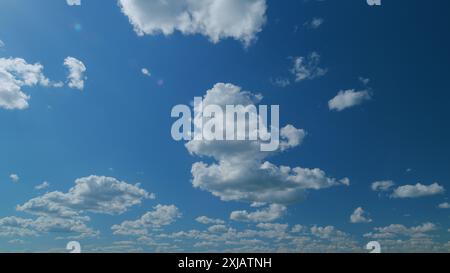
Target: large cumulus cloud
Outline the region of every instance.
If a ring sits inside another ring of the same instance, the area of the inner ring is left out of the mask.
[[[140,35],[152,35],[161,33],[168,36],[176,31],[186,34],[200,34],[208,37],[211,41],[215,43],[225,38],[233,38],[241,41],[248,45],[256,38],[256,34],[261,31],[266,19],[265,15],[266,9],[266,0],[189,0],[185,1],[175,0],[119,0],[119,4],[124,14],[128,17],[136,32]]]
[[[340,180],[326,176],[325,172],[317,168],[312,169],[299,167],[279,166],[267,161],[268,157],[291,149],[300,145],[306,135],[306,131],[288,125],[280,129],[280,148],[274,152],[260,152],[261,141],[221,141],[191,140],[185,146],[191,154],[205,158],[213,158],[213,163],[206,163],[202,161],[193,164],[191,171],[193,177],[192,182],[194,187],[207,191],[225,201],[261,202],[283,204],[300,201],[304,198],[306,190],[317,190],[339,185],[349,185],[349,180],[345,178]],[[238,85],[218,83],[212,89],[207,91],[203,101],[204,107],[212,104],[221,106],[224,110],[227,105],[243,105],[258,104],[262,99],[261,95],[242,90]]]

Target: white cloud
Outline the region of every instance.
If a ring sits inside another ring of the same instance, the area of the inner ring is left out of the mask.
[[[151,72],[146,68],[142,68],[141,71],[142,74],[149,77],[151,76]]]
[[[171,224],[176,221],[176,219],[181,217],[181,214],[176,206],[172,205],[168,206],[164,205],[158,205],[154,207],[154,210],[146,213],[140,218],[134,221],[124,221],[119,225],[115,225],[111,227],[114,233],[118,235],[144,235],[148,233],[148,229],[153,228],[160,228]]]
[[[433,240],[432,236],[422,235],[420,236],[410,237],[399,239],[393,238],[381,239],[377,239],[382,246],[383,253],[448,253],[450,250],[450,243],[436,240]]]
[[[31,87],[39,85],[42,86],[52,86],[59,87],[61,83],[52,83],[43,73],[44,68],[40,63],[28,64],[24,59],[18,58],[0,58],[0,108],[11,110],[20,110],[28,108],[29,104],[30,96],[25,93],[22,89],[24,87]]]
[[[273,203],[285,204],[302,200],[306,190],[317,190],[339,185],[348,185],[348,179],[339,180],[327,177],[324,171],[317,169],[312,169],[297,167],[277,166],[267,161],[266,158],[276,153],[261,152],[260,147],[261,141],[201,141],[193,140],[185,144],[190,154],[215,159],[216,163],[207,164],[203,162],[194,163],[191,170],[193,177],[193,186],[210,192],[225,201],[235,201]],[[250,105],[257,104],[263,99],[261,95],[242,90],[241,88],[232,84],[217,83],[212,89],[207,91],[203,101],[204,106],[212,104],[225,108],[226,105]],[[290,124],[280,130],[280,152],[299,146],[307,133],[303,130],[297,129]],[[237,132],[242,134],[245,132]]]
[[[324,22],[324,19],[322,18],[313,18],[312,20],[304,23],[304,27],[305,26],[308,28],[312,29],[316,29],[320,27]]]
[[[19,237],[36,236],[45,233],[59,233],[78,234],[83,237],[94,237],[98,235],[98,232],[86,226],[84,219],[72,219],[42,216],[35,219],[27,219],[13,216],[0,219],[0,236],[9,237]]]
[[[212,233],[224,233],[228,231],[229,229],[224,225],[213,225],[208,228],[208,231]]]
[[[450,209],[450,203],[446,202],[439,204],[439,206],[438,207],[442,209]]]
[[[86,66],[79,60],[73,57],[67,57],[64,61],[64,65],[68,68],[69,72],[68,77],[68,82],[69,80],[68,86],[71,88],[82,90],[84,89],[84,82],[86,78],[84,75],[86,71]]]
[[[50,185],[47,181],[44,181],[44,182],[36,186],[35,187],[36,190],[40,190],[48,188]]]
[[[260,223],[256,225],[258,228],[266,230],[270,230],[278,232],[284,232],[288,229],[289,225],[288,224],[272,223]]]
[[[18,237],[33,236],[37,234],[31,227],[33,221],[29,219],[25,219],[12,216],[14,217],[9,217],[1,218],[0,221],[0,236],[5,237]]]
[[[306,57],[298,57],[294,58],[294,63],[291,72],[295,77],[296,82],[298,82],[306,80],[310,80],[324,76],[327,72],[327,69],[319,67],[320,63],[320,56],[317,52],[313,52]]]
[[[254,202],[250,204],[251,207],[256,208],[266,206],[266,203],[262,202]]]
[[[39,217],[33,221],[33,228],[37,231],[43,233],[74,233],[79,234],[78,236],[73,238],[95,237],[99,235],[99,232],[94,230],[86,225],[87,219],[73,219],[75,218],[70,219],[66,218],[50,217]]]
[[[135,30],[138,35],[151,35],[160,34],[169,35],[177,31],[187,35],[192,34],[200,34],[208,37],[212,42],[216,43],[225,38],[233,38],[243,42],[246,46],[256,39],[256,35],[261,31],[266,19],[265,15],[266,9],[266,0],[189,0],[185,1],[171,0],[149,0],[145,1],[139,0],[119,0],[122,11],[129,19]]]
[[[299,224],[297,224],[293,226],[291,230],[292,233],[299,233],[303,231],[305,231],[306,227],[303,226]]]
[[[415,198],[443,194],[445,191],[444,187],[436,183],[429,185],[424,185],[420,183],[415,184],[417,185],[407,185],[401,186],[395,189],[392,195],[392,197],[397,198]]]
[[[362,91],[356,91],[352,89],[353,90],[339,91],[339,92],[335,97],[328,102],[328,105],[330,110],[341,111],[361,104],[366,101],[370,100],[372,97],[369,91],[366,90]]]
[[[16,183],[19,182],[20,178],[17,174],[12,174],[8,177],[12,180],[11,181]]]
[[[73,5],[80,6],[81,4],[81,0],[66,0],[67,4],[70,6],[75,6]]]
[[[79,239],[87,237],[97,237],[100,233],[87,226],[91,218],[83,214],[89,212],[114,215],[123,213],[131,207],[140,204],[144,198],[154,198],[153,194],[151,194],[140,188],[139,184],[133,185],[108,177],[91,176],[83,178],[77,179],[74,186],[67,193],[57,192],[58,191],[48,193],[30,200],[24,204],[16,207],[18,211],[29,213],[38,216],[34,219],[27,219],[15,217],[8,217],[0,219],[0,236],[35,236],[47,233],[64,234],[71,235],[67,238]],[[46,185],[44,183],[39,186]]]
[[[391,180],[387,180],[383,181],[377,181],[372,183],[371,188],[374,191],[388,191],[396,184]]]
[[[384,227],[380,227],[374,228],[374,232],[368,233],[363,236],[375,239],[382,239],[393,238],[401,236],[412,237],[423,237],[428,233],[436,230],[437,228],[435,224],[429,222],[413,227],[407,227],[403,225],[399,224],[392,224],[388,226]]]
[[[0,49],[5,47],[5,43],[1,40],[0,41]]]
[[[39,215],[48,215],[62,217],[77,217],[84,211],[107,214],[120,214],[125,212],[128,208],[141,203],[143,199],[150,198],[154,198],[154,196],[141,188],[139,184],[133,185],[123,182],[111,177],[95,176],[80,178],[75,181],[75,186],[70,189],[67,193],[56,191],[47,193],[41,196],[31,199],[24,204],[17,206],[17,210]]]
[[[181,242],[189,248],[191,243],[196,247],[201,248],[201,251],[230,253],[255,252],[315,252],[359,252],[363,251],[363,247],[350,236],[332,226],[321,227],[315,226],[309,228],[305,226],[296,225],[290,229],[288,224],[278,223],[257,223],[257,229],[252,229],[245,225],[245,229],[241,230],[236,229],[222,225],[216,226],[203,231],[199,230],[180,231],[169,234],[165,234],[159,238],[171,239],[175,242]],[[155,246],[156,242],[154,240],[149,243]],[[157,241],[159,236],[153,236]]]
[[[285,206],[277,204],[272,204],[268,207],[254,212],[250,212],[250,213],[245,210],[241,211],[233,211],[230,215],[230,219],[235,221],[248,222],[272,222],[282,217],[286,214],[287,209]]]
[[[341,237],[346,237],[347,235],[343,232],[338,230],[333,226],[328,226],[322,227],[318,226],[314,226],[310,228],[311,234],[320,238],[324,239],[328,239],[334,237],[338,238]]]
[[[196,221],[202,224],[208,225],[212,224],[216,225],[220,224],[224,224],[225,222],[223,220],[219,219],[213,219],[205,216],[201,216],[196,218]]]
[[[353,223],[368,223],[372,222],[372,219],[369,218],[367,214],[363,209],[362,207],[358,207],[352,214],[350,217],[350,222]]]

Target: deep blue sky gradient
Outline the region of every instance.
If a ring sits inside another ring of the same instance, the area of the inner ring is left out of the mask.
[[[442,242],[449,241],[449,213],[435,207],[446,200],[448,194],[427,198],[402,200],[381,196],[370,190],[370,183],[379,180],[394,180],[398,185],[437,182],[450,190],[450,128],[449,124],[450,76],[449,1],[384,1],[381,8],[368,7],[364,1],[268,1],[267,22],[257,41],[247,48],[231,38],[214,44],[201,35],[185,36],[179,33],[166,37],[161,35],[138,37],[114,1],[84,1],[82,7],[68,7],[64,1],[2,0],[0,4],[0,38],[7,46],[0,52],[0,57],[22,57],[30,63],[39,62],[45,66],[45,74],[51,79],[64,79],[66,74],[62,64],[65,56],[73,56],[83,61],[88,69],[86,85],[82,92],[70,89],[24,88],[31,97],[30,108],[23,111],[0,110],[0,218],[12,215],[24,216],[14,208],[41,193],[32,188],[45,180],[51,183],[51,190],[68,191],[75,179],[93,174],[111,176],[133,183],[141,182],[144,188],[156,194],[157,201],[150,200],[120,216],[95,215],[90,225],[110,235],[110,226],[124,220],[135,219],[158,203],[178,205],[184,215],[170,230],[186,230],[199,226],[192,220],[201,214],[227,219],[231,210],[249,209],[247,204],[221,201],[209,193],[191,187],[190,167],[198,158],[190,156],[182,143],[173,141],[170,135],[171,120],[170,111],[175,104],[187,104],[196,96],[202,95],[217,82],[231,83],[264,95],[263,104],[280,104],[282,124],[290,123],[309,132],[302,146],[271,158],[274,163],[281,165],[321,168],[333,177],[350,177],[351,187],[338,187],[309,193],[304,202],[290,206],[288,214],[281,222],[311,225],[333,225],[356,236],[369,232],[374,227],[398,223],[410,226],[428,222],[439,223]],[[321,66],[328,68],[328,74],[320,79],[291,84],[285,88],[274,86],[269,79],[277,77],[290,77],[291,57],[308,55],[313,50],[321,54]],[[340,90],[364,88],[358,77],[369,78],[374,100],[343,112],[330,112],[326,103]],[[366,225],[351,225],[347,218],[358,205],[370,212],[373,223]],[[60,243],[49,238],[37,238],[26,247],[57,247]],[[303,23],[314,17],[325,18],[324,25],[315,31],[303,27]],[[8,176],[12,173],[20,174],[21,179],[19,184],[10,183]],[[8,238],[0,238],[0,250],[9,249]],[[144,66],[150,69],[153,77],[145,77],[139,72]],[[107,244],[112,237],[105,236],[102,240]]]

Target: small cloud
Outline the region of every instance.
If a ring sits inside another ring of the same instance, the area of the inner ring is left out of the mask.
[[[445,191],[444,187],[436,183],[429,185],[424,185],[420,183],[415,184],[417,185],[407,185],[401,186],[394,190],[393,194],[392,195],[393,198],[416,198],[436,195],[443,194]]]
[[[306,57],[295,57],[293,67],[290,72],[295,76],[295,81],[298,82],[315,79],[323,76],[327,73],[327,69],[319,67],[321,56],[317,52],[313,52]]]
[[[299,233],[307,229],[305,228],[307,227],[305,227],[301,225],[297,224],[293,226],[291,230],[292,233]]]
[[[145,68],[142,68],[141,71],[142,74],[149,77],[151,76],[151,71],[150,73],[149,69]]]
[[[364,211],[362,207],[358,207],[352,214],[350,217],[350,222],[353,223],[368,223],[372,222],[372,219],[369,218],[367,213]]]
[[[46,181],[44,181],[44,182],[36,186],[35,187],[36,190],[42,190],[47,188],[51,185]]]
[[[283,205],[276,204],[272,204],[268,207],[254,212],[248,212],[244,210],[242,211],[233,211],[230,215],[230,219],[235,221],[246,222],[271,222],[276,220],[284,216],[287,212],[287,208]]]
[[[371,188],[374,191],[388,191],[396,184],[391,180],[387,180],[383,181],[377,181],[372,183]]]
[[[179,217],[180,219],[182,215],[178,208],[174,205],[165,205],[158,204],[152,211],[148,211],[137,220],[129,221],[125,221],[120,224],[111,226],[113,233],[117,235],[126,235],[131,236],[133,235],[140,236],[148,234],[150,229],[158,229],[171,224],[175,222]]]
[[[211,233],[225,233],[229,230],[228,229],[225,225],[213,225],[208,228],[208,231]]]
[[[427,233],[435,231],[438,228],[435,224],[428,222],[420,225],[411,227],[407,227],[401,224],[392,224],[388,226],[382,227],[378,227],[374,228],[374,232],[367,233],[363,236],[367,238],[380,239],[392,239],[400,237],[406,237],[417,238],[427,236]]]
[[[266,206],[266,203],[262,202],[252,202],[250,206],[254,208],[256,208]]]
[[[439,207],[441,209],[450,209],[450,203],[446,202],[439,204],[438,208]]]
[[[70,6],[80,6],[81,4],[81,0],[66,0],[67,4]]]
[[[209,225],[211,224],[216,225],[220,225],[226,223],[223,220],[219,219],[214,219],[204,216],[200,216],[195,219],[196,221],[202,224]]]
[[[64,65],[68,68],[69,72],[68,79],[69,82],[68,85],[70,88],[82,90],[84,89],[84,82],[87,78],[85,77],[86,67],[81,61],[73,57],[68,56],[64,61]]]
[[[358,91],[357,91],[353,89],[351,90],[339,91],[339,93],[332,99],[328,102],[329,109],[332,110],[337,111],[339,112],[352,107],[357,106],[363,103],[372,99],[372,97],[369,91],[368,90]]]
[[[1,40],[0,41],[0,49],[5,47],[5,43]]]
[[[324,23],[324,19],[322,18],[314,18],[310,21],[308,21],[304,23],[304,26],[310,29],[317,29]]]
[[[8,177],[12,180],[11,181],[16,183],[19,182],[20,178],[17,174],[12,174]]]

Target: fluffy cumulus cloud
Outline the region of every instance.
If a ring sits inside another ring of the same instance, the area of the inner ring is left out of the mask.
[[[211,158],[216,161],[212,163],[198,162],[193,164],[191,171],[193,177],[192,182],[194,187],[210,192],[225,201],[237,201],[285,204],[302,200],[306,190],[317,190],[339,185],[348,185],[350,181],[346,178],[340,180],[328,177],[323,170],[298,167],[278,166],[267,161],[267,157],[299,146],[306,134],[304,130],[298,129],[291,125],[287,125],[280,130],[280,143],[279,150],[274,152],[261,152],[260,148],[262,141],[249,141],[191,140],[185,145],[192,155]],[[241,88],[232,84],[219,83],[206,93],[203,101],[204,107],[211,105],[220,106],[224,112],[226,105],[241,105],[246,106],[258,104],[262,99],[261,95],[242,90]],[[237,131],[237,135],[246,133]]]
[[[141,237],[139,241],[149,243],[147,245],[156,246],[156,249],[160,248],[162,238],[166,243],[165,248],[167,249],[167,242],[173,242],[170,244],[172,251],[177,248],[179,252],[187,248],[193,247],[201,251],[234,253],[251,252],[324,252],[356,252],[364,251],[363,246],[358,244],[351,236],[337,229],[333,226],[312,226],[312,227],[297,225],[291,226],[286,223],[249,223],[242,229],[235,228],[220,224],[208,227],[204,230],[199,230],[177,231],[173,233],[157,235],[153,235],[152,238],[146,237]]]
[[[383,181],[377,181],[372,183],[371,185],[371,189],[374,191],[388,191],[396,184],[391,180],[385,180]]]
[[[67,4],[70,6],[80,6],[81,4],[81,0],[66,0]]]
[[[339,230],[338,230],[333,226],[328,226],[322,227],[318,226],[314,226],[310,228],[311,234],[320,238],[325,239],[335,237],[337,238],[342,237],[347,237],[347,234]]]
[[[212,233],[224,233],[228,231],[230,229],[226,227],[228,226],[222,225],[213,225],[208,228],[208,231]]]
[[[368,223],[372,222],[372,219],[369,218],[368,214],[364,211],[362,207],[359,207],[355,209],[355,211],[351,214],[350,218],[350,222],[353,223]]]
[[[74,219],[51,217],[42,216],[35,219],[29,219],[12,216],[12,217],[0,218],[0,236],[5,237],[22,237],[37,236],[43,234],[52,233],[77,235],[77,238],[86,237],[96,237],[99,233],[86,225],[86,221],[83,219]]]
[[[398,224],[374,228],[372,232],[365,234],[361,241],[356,240],[355,236],[342,231],[331,225],[322,226],[316,225],[306,225],[271,222],[249,222],[244,225],[240,224],[236,227],[232,227],[233,222],[226,224],[208,217],[201,217],[208,225],[199,229],[175,230],[168,233],[163,229],[163,225],[155,225],[149,220],[139,219],[135,221],[130,221],[126,224],[116,225],[113,229],[116,235],[132,236],[126,241],[118,241],[112,246],[99,251],[115,250],[121,252],[118,246],[127,246],[123,251],[129,251],[129,249],[148,249],[152,252],[179,252],[192,251],[233,253],[260,252],[322,252],[367,252],[365,246],[368,238],[375,239],[382,244],[383,252],[406,252],[411,251],[438,252],[448,252],[450,244],[437,240],[437,234],[431,233],[438,230],[437,226],[432,223],[424,223],[420,225],[409,227]],[[165,223],[170,224],[177,213],[175,208],[165,213],[174,217],[167,217]],[[158,220],[160,213],[153,213],[148,219]],[[155,208],[153,212],[159,210]]]
[[[28,236],[36,236],[48,233],[66,234],[71,238],[97,237],[100,232],[88,227],[88,223],[91,219],[83,213],[88,212],[107,214],[120,214],[126,211],[132,206],[140,204],[144,198],[153,198],[153,195],[142,189],[139,184],[133,185],[123,182],[111,177],[89,176],[84,178],[77,179],[74,186],[66,193],[54,191],[32,199],[22,205],[16,206],[18,211],[28,213],[37,217],[28,219],[13,216],[0,219],[0,236],[17,236],[21,237]],[[43,183],[35,188],[43,189],[48,187],[49,183]]]
[[[349,108],[359,105],[371,99],[372,97],[369,91],[365,90],[361,91],[357,91],[352,89],[353,90],[349,90],[341,91],[332,99],[328,102],[329,109],[335,111],[342,111]]]
[[[327,72],[327,69],[320,67],[320,61],[321,57],[317,52],[313,52],[306,57],[295,57],[293,65],[291,72],[295,77],[295,82],[300,82],[306,80],[310,80],[324,76]]]
[[[176,31],[186,34],[200,34],[209,38],[212,42],[216,43],[225,38],[232,38],[241,41],[248,46],[252,41],[256,39],[256,35],[261,31],[266,19],[266,0],[189,0],[185,1],[173,0],[118,0],[123,13],[128,17],[138,35],[152,35],[161,33],[168,36]]]
[[[86,77],[85,78],[86,67],[83,63],[83,62],[73,57],[68,56],[64,61],[64,64],[67,68],[69,71],[69,73],[67,77],[68,81],[68,85],[70,88],[82,90],[84,89],[84,85]]]
[[[239,211],[233,211],[230,215],[230,219],[235,221],[250,222],[271,222],[276,220],[284,216],[287,210],[285,206],[277,204],[273,204],[268,207],[264,209],[249,213],[245,210]]]
[[[201,216],[196,218],[196,221],[202,224],[209,225],[213,224],[216,225],[222,224],[226,223],[224,221],[220,219],[216,219],[210,218],[206,216]]]
[[[401,224],[392,224],[388,226],[384,227],[379,227],[375,228],[373,232],[365,234],[364,236],[375,239],[384,239],[402,237],[421,237],[426,236],[427,233],[434,231],[437,229],[436,225],[432,223],[428,222],[420,225],[411,227],[407,227]]]
[[[450,209],[450,203],[446,202],[440,204],[437,206],[441,209]]]
[[[0,218],[0,236],[5,237],[16,237],[33,236],[37,234],[32,227],[32,225],[33,221],[29,219],[25,219],[13,216],[11,217]]]
[[[109,214],[120,214],[124,212],[129,208],[135,205],[141,204],[142,200],[148,198],[154,198],[154,196],[141,188],[139,184],[135,185],[129,184],[111,177],[95,176],[80,178],[75,181],[75,186],[65,193],[57,191],[47,193],[41,196],[32,199],[21,205],[17,206],[17,210],[26,212],[37,215],[52,215],[60,217],[74,217],[85,211],[96,213]]]
[[[23,58],[0,58],[0,108],[11,110],[21,110],[29,107],[30,96],[25,93],[22,89],[24,87],[44,86],[46,87],[51,86],[60,87],[61,83],[52,83],[43,73],[44,68],[40,63],[31,64],[27,63]]]
[[[415,184],[417,185],[407,185],[401,186],[397,188],[393,191],[392,196],[394,198],[414,198],[430,196],[442,194],[445,192],[445,188],[437,183],[434,183],[430,185],[424,185],[420,183]]]
[[[149,229],[160,228],[171,224],[181,217],[181,214],[176,206],[172,205],[156,205],[153,210],[146,213],[140,218],[136,220],[132,221],[125,221],[118,225],[111,226],[111,228],[115,234],[122,235],[143,235],[147,234]]]

